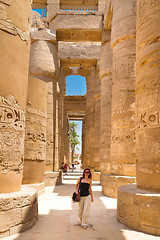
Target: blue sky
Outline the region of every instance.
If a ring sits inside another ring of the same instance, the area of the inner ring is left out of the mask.
[[[86,81],[85,77],[83,77],[79,75],[71,75],[66,77],[66,95],[82,95],[86,94]],[[76,147],[80,148],[78,149],[80,150],[76,150],[76,153],[81,153],[82,145],[81,146],[82,138],[81,140],[82,134],[82,121],[74,121],[77,125],[77,133],[79,136],[80,145]]]
[[[79,75],[71,75],[66,77],[66,95],[82,95],[86,94],[86,81],[85,77],[83,77]]]

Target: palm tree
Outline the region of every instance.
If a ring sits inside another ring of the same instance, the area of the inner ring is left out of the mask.
[[[72,153],[72,163],[73,161],[74,154],[76,146],[76,145],[80,144],[80,143],[78,139],[79,135],[78,136],[76,131],[77,127],[77,124],[74,122],[70,122],[69,126],[70,140],[70,145]]]

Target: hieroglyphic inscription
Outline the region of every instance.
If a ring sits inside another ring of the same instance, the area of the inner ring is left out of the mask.
[[[139,115],[139,119],[137,128],[139,129],[147,127],[151,127],[154,126],[152,127],[160,126],[160,112],[158,111],[150,111],[148,112],[144,112]]]
[[[39,140],[39,141],[46,142],[46,140],[45,133],[29,133],[28,131],[26,138],[26,140],[33,140],[35,142]]]
[[[111,138],[111,142],[114,143],[130,142],[136,141],[135,140],[135,134],[126,134],[124,135],[113,135]]]
[[[157,7],[159,4],[160,6],[160,0],[150,0],[150,8]]]
[[[23,110],[21,110],[16,100],[13,96],[9,95],[8,97],[4,98],[5,97],[0,97],[0,132],[1,130],[0,138],[0,164],[2,168],[2,173],[6,173],[10,171],[14,171],[18,173],[22,172],[24,155],[24,132],[25,114]]]
[[[139,2],[139,18],[141,19],[145,14],[145,0],[143,0]]]
[[[25,119],[25,115],[24,111],[21,110],[15,101],[15,100],[13,97],[9,96],[9,99],[6,99],[2,97],[0,99],[0,128],[5,128],[12,127],[16,130],[24,130]]]
[[[36,160],[41,161],[45,160],[46,152],[46,113],[38,111],[33,108],[28,108],[27,106],[26,113],[25,138],[25,148],[24,150],[25,160],[32,160],[32,161]]]

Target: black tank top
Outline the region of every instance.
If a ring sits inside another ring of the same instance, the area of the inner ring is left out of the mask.
[[[80,196],[82,196],[82,197],[90,195],[89,188],[90,184],[89,183],[81,182],[80,185]]]

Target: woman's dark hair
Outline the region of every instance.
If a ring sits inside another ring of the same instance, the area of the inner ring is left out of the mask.
[[[85,171],[89,171],[89,175],[88,178],[92,178],[92,176],[91,172],[89,168],[85,168],[83,172],[83,174],[81,178],[81,179],[85,178]]]

